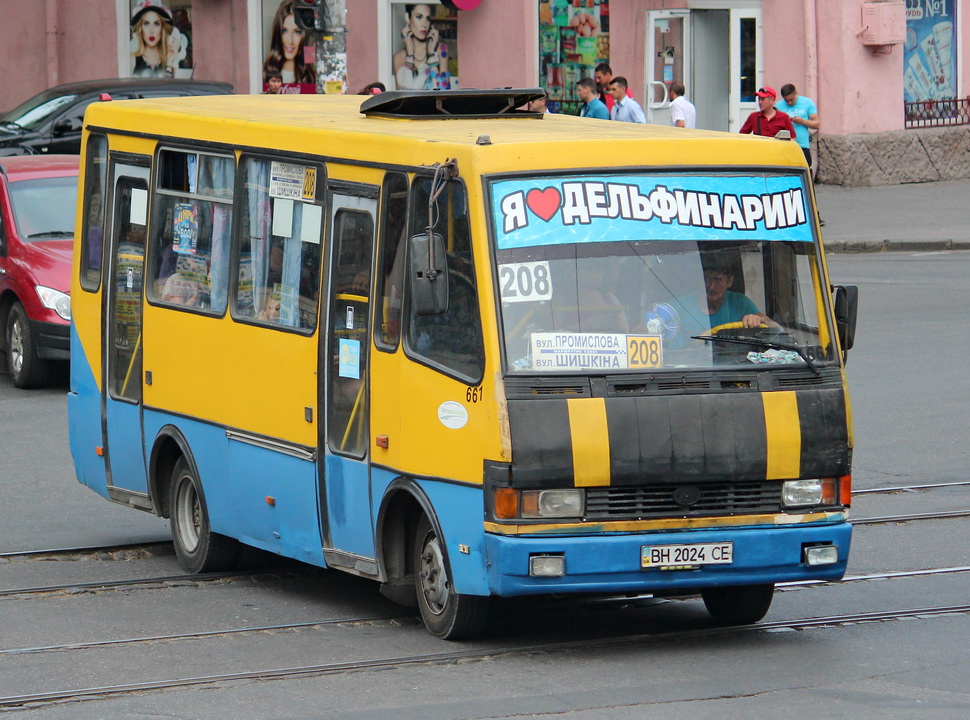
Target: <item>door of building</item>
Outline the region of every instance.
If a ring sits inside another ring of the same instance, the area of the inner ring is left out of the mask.
[[[679,9],[675,10],[648,10],[646,60],[646,85],[643,105],[648,123],[664,125],[671,125],[669,88],[671,83],[678,79],[688,83],[690,78],[691,53],[690,10]]]
[[[649,123],[670,125],[669,85],[678,79],[686,84],[688,98],[697,108],[697,128],[737,132],[748,114],[757,108],[755,93],[762,83],[761,6],[757,0],[689,0],[687,9],[647,11],[645,87],[644,107]]]

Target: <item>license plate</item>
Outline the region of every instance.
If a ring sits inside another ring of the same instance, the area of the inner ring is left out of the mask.
[[[646,568],[683,568],[719,564],[731,564],[733,560],[733,542],[724,542],[722,543],[704,543],[673,545],[641,546],[641,567]]]

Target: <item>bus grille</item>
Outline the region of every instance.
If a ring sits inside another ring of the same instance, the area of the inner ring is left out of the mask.
[[[781,511],[781,482],[765,482],[659,485],[627,488],[621,487],[587,488],[586,497],[586,520],[616,520],[646,518],[744,514],[777,513]]]

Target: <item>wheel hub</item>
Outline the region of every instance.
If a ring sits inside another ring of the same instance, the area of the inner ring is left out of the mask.
[[[436,614],[441,613],[447,604],[449,591],[443,555],[440,546],[436,537],[430,536],[426,542],[421,555],[421,566],[418,571],[421,583],[421,589],[430,609]]]
[[[22,370],[24,353],[23,348],[23,335],[21,325],[19,321],[14,321],[11,326],[10,334],[11,370],[13,372],[18,373]]]

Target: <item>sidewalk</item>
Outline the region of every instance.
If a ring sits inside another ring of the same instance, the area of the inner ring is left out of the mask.
[[[850,188],[832,185],[816,185],[815,189],[819,212],[826,225],[822,229],[823,242],[828,252],[860,252],[970,249],[970,180],[951,181],[862,188]]]

